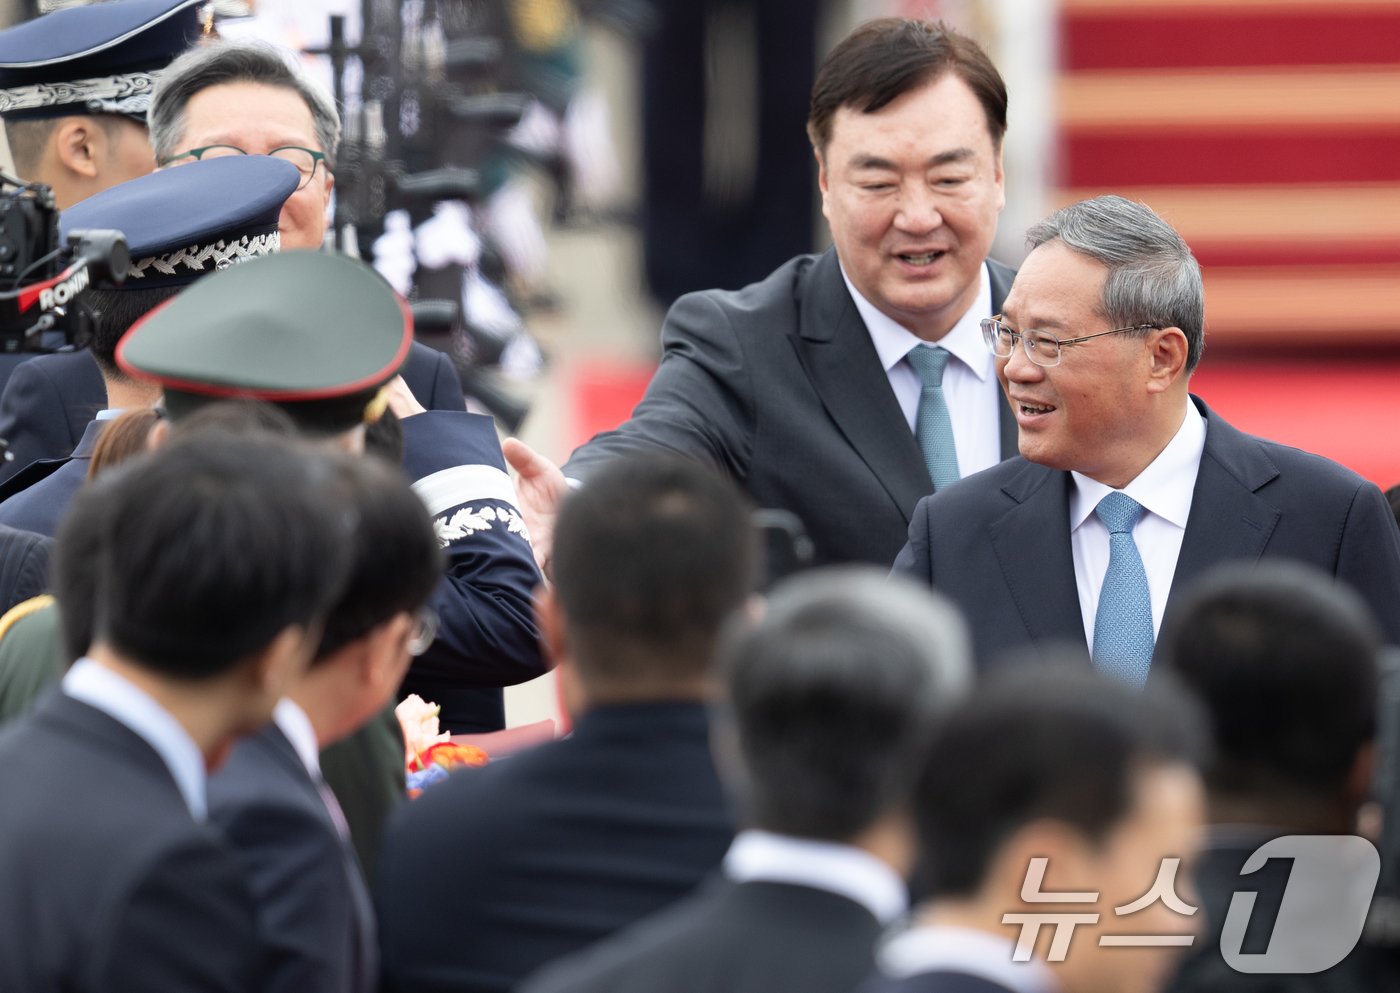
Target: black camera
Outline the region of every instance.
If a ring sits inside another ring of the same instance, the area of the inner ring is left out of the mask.
[[[119,284],[124,280],[130,256],[122,233],[114,230],[69,231],[66,244],[60,244],[59,216],[50,187],[40,184],[29,184],[0,172],[0,353],[63,351],[84,346],[90,334],[91,312],[83,300],[91,283]]]

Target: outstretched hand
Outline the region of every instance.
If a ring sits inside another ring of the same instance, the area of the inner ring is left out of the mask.
[[[517,439],[508,437],[502,444],[503,454],[516,475],[516,486],[522,515],[529,533],[537,563],[545,576],[549,578],[553,530],[559,507],[571,489],[559,466]]]

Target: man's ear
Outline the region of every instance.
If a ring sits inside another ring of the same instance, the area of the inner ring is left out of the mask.
[[[91,179],[96,178],[100,162],[105,154],[106,134],[100,124],[89,116],[77,115],[63,118],[55,129],[53,138],[55,154],[60,164],[74,174]]]
[[[288,625],[268,645],[249,660],[249,676],[261,699],[266,701],[268,708],[284,695],[304,673],[314,653],[319,637],[301,626]]]
[[[1178,327],[1155,329],[1146,340],[1150,362],[1148,390],[1152,392],[1164,392],[1185,374],[1189,347],[1185,333]]]
[[[375,692],[386,699],[396,693],[412,661],[406,646],[414,625],[414,617],[410,612],[402,611],[379,625],[366,635],[361,674],[361,680],[365,685],[374,687]]]

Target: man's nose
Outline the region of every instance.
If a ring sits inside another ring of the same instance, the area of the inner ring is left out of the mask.
[[[918,233],[930,231],[942,225],[942,217],[937,195],[922,182],[915,182],[907,185],[901,196],[901,200],[895,221],[897,227],[902,231]]]
[[[1044,368],[1030,360],[1024,346],[1024,339],[1018,339],[1013,346],[1010,356],[1005,359],[1000,360],[1003,375],[1008,379],[1020,382],[1027,382],[1036,380],[1044,375]]]

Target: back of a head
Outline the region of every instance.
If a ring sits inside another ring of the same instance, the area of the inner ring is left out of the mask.
[[[962,79],[976,96],[985,114],[993,146],[999,148],[1007,126],[1007,91],[997,68],[974,40],[937,22],[893,17],[870,20],[856,28],[831,51],[820,67],[812,91],[807,129],[815,150],[823,153],[831,137],[833,118],[843,106],[860,113],[874,113],[903,96],[950,74]]]
[[[1199,763],[1206,740],[1203,719],[1189,698],[1162,679],[1140,691],[1081,668],[1041,667],[1013,670],[977,688],[965,706],[947,720],[924,755],[916,794],[915,817],[923,859],[915,884],[922,897],[963,899],[977,894],[997,859],[999,849],[1019,831],[1038,820],[1063,823],[1093,842],[1104,839],[1133,807],[1135,775],[1152,766]]]
[[[803,574],[778,584],[757,623],[733,622],[718,653],[727,693],[719,714],[732,725],[739,768],[734,770],[741,808],[751,826],[797,837],[848,841],[884,817],[907,808],[913,772],[940,717],[963,697],[971,678],[969,643],[963,621],[952,606],[929,590],[870,568],[846,567]]]
[[[130,327],[153,310],[178,294],[180,287],[164,286],[145,289],[113,289],[97,288],[90,291],[89,302],[94,314],[90,351],[105,377],[124,379],[128,377],[117,367],[115,356],[117,346]]]
[[[1202,698],[1214,729],[1218,752],[1209,778],[1214,791],[1260,797],[1277,790],[1336,800],[1345,791],[1359,751],[1375,739],[1379,685],[1380,629],[1359,596],[1331,576],[1297,562],[1267,561],[1247,566],[1227,565],[1202,578],[1188,593],[1161,632],[1157,657]]]
[[[745,601],[753,587],[755,537],[748,508],[734,485],[695,461],[653,456],[623,458],[609,464],[566,500],[557,519],[553,544],[554,593],[563,612],[578,674],[593,694],[639,686],[690,685],[708,675],[714,643],[725,617]]]
[[[329,455],[266,437],[244,438],[213,431],[168,445],[155,454],[130,461],[82,490],[59,534],[60,549],[75,537],[95,545],[97,566],[92,575],[94,637],[135,663],[166,677],[196,680],[216,675],[264,648],[287,627],[318,625],[343,584],[354,511]]]
[[[399,613],[419,611],[442,576],[442,558],[434,527],[423,503],[400,470],[377,458],[346,459],[339,464],[357,511],[350,566],[345,589],[329,613],[314,661],[320,662],[345,645],[361,637]]]

